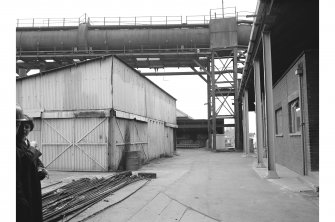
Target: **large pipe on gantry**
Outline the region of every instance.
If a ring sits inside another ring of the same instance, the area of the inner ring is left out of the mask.
[[[16,33],[16,45],[18,50],[25,51],[43,51],[66,50],[72,50],[76,48],[79,50],[84,50],[88,49],[93,50],[108,50],[140,49],[191,48],[209,48],[209,28],[199,28],[195,29],[190,28],[168,29],[141,29],[137,28],[129,29],[96,29],[88,24],[80,24],[79,27],[69,30],[39,30],[41,31],[19,29]]]
[[[211,40],[210,25],[198,27],[190,26],[184,26],[169,28],[169,25],[165,28],[139,28],[133,27],[127,28],[107,27],[96,27],[86,23],[75,27],[63,29],[57,28],[40,28],[36,29],[30,28],[17,28],[16,35],[16,45],[17,51],[57,51],[80,50],[120,50],[139,49],[143,50],[148,49],[161,49],[178,48],[182,49],[193,48],[210,48],[211,44]],[[237,27],[237,45],[248,45],[251,28],[249,24],[238,24]]]

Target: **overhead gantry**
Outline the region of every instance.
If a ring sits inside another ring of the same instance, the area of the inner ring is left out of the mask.
[[[242,71],[250,34],[252,22],[244,19],[246,14],[253,13],[237,13],[234,7],[232,13],[216,13],[211,11],[210,16],[189,16],[184,19],[180,17],[169,17],[163,16],[157,17],[109,18],[105,17],[97,18],[80,18],[76,20],[64,19],[44,19],[18,20],[16,32],[16,59],[17,73],[22,77],[31,69],[47,70],[97,57],[113,54],[125,61],[128,65],[135,69],[146,68],[153,68],[157,72],[141,73],[145,75],[197,75],[204,80],[207,86],[208,128],[209,147],[216,151],[216,118],[234,119],[235,129],[235,148],[241,150],[243,145],[242,140],[241,103],[238,102],[239,75]],[[189,68],[187,72],[181,70],[177,72],[158,72],[160,68]]]

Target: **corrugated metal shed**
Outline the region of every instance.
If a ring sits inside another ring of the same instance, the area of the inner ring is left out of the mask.
[[[172,127],[176,126],[176,100],[145,77],[114,56],[109,56],[104,58],[96,59],[74,65],[64,67],[35,75],[17,79],[17,101],[28,115],[35,117],[35,122],[37,126],[29,136],[30,140],[35,140],[40,144],[43,162],[51,169],[82,171],[100,171],[115,170],[119,167],[125,150],[134,151],[141,151],[141,157],[144,162],[162,155],[171,155],[173,151],[173,131]]]

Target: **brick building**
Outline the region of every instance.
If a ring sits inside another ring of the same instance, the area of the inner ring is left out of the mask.
[[[318,79],[318,51],[310,50],[302,53],[292,64],[284,75],[274,85],[273,91],[275,118],[275,138],[276,156],[277,162],[301,174],[311,171],[318,171],[319,167],[319,117],[318,106],[319,108],[318,94],[319,90]],[[303,74],[298,75],[297,70]]]
[[[267,153],[268,178],[278,178],[276,171],[276,162],[302,175],[312,175],[319,170],[319,2],[315,0],[308,1],[300,0],[291,1],[285,0],[274,0],[268,1],[262,0],[257,3],[255,17],[248,47],[244,70],[239,91],[239,100],[243,105],[243,112],[248,113],[248,104],[256,103],[258,167],[264,167],[263,152]],[[244,141],[244,149],[247,154],[247,145]],[[248,132],[244,129],[244,134],[248,136]],[[248,123],[246,117],[243,122]]]

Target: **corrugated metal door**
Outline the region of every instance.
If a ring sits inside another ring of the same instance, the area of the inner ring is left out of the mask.
[[[42,121],[41,140],[42,160],[45,166],[50,169],[70,171],[108,171],[108,118],[69,118],[67,119],[43,119]]]
[[[74,153],[74,170],[79,171],[108,171],[108,118],[75,118],[75,129],[74,136],[75,134]]]

